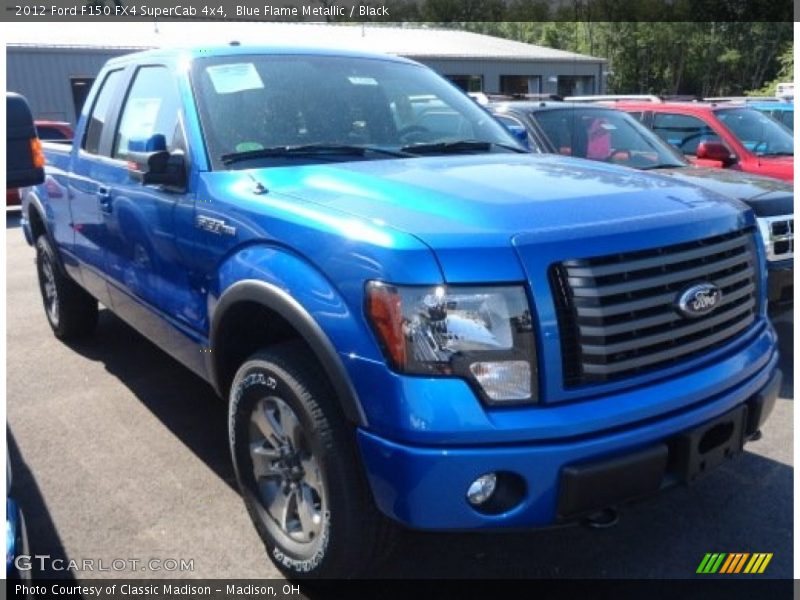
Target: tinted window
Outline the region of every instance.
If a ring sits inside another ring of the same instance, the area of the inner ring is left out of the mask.
[[[167,149],[171,151],[182,145],[178,115],[180,103],[176,86],[168,70],[164,67],[143,67],[138,70],[125,103],[115,139],[113,156],[123,158],[131,151],[146,151],[155,149],[153,136],[160,135],[164,136]]]
[[[514,75],[500,75],[500,92],[503,94],[535,94],[541,92],[541,76]]]
[[[672,166],[677,167],[684,166],[684,162],[668,147],[648,130],[627,114],[620,111],[591,108],[580,108],[536,111],[532,115],[560,154],[614,163],[641,169]]]
[[[82,146],[85,151],[94,154],[98,154],[100,142],[105,125],[109,117],[109,113],[115,93],[117,87],[122,75],[122,71],[118,70],[109,73],[103,83],[96,98],[88,123]]]
[[[791,131],[774,120],[758,111],[747,108],[738,108],[714,111],[717,117],[739,140],[748,150],[760,156],[779,155],[793,155],[793,136]]]
[[[252,55],[195,60],[192,80],[208,149],[216,168],[222,168],[222,155],[277,147],[313,144],[381,147],[387,149],[460,140],[474,140],[517,145],[513,137],[469,97],[429,69],[401,62],[329,56],[296,56]],[[236,168],[252,166],[252,162],[241,162]],[[254,160],[269,162],[269,157]]]
[[[668,113],[654,113],[653,118],[653,131],[664,140],[675,147],[683,153],[689,155],[695,155],[697,147],[701,142],[710,141],[722,141],[710,126],[700,119],[692,116]]]
[[[445,77],[461,89],[468,92],[480,92],[483,88],[483,77],[480,75],[446,75]]]

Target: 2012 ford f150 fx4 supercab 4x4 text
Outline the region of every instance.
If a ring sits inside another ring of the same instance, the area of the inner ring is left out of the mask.
[[[406,59],[341,51],[233,46],[183,50],[155,50],[114,59],[102,70],[86,102],[72,146],[45,144],[46,182],[23,193],[24,231],[35,251],[46,316],[59,339],[88,334],[96,326],[99,301],[213,386],[229,404],[230,448],[244,502],[273,562],[289,576],[343,577],[363,574],[400,524],[422,530],[525,528],[570,522],[683,481],[688,482],[736,454],[754,437],[773,406],[780,383],[774,332],[766,316],[764,252],[753,214],[744,205],[683,182],[574,158],[530,154],[492,117],[433,71]]]

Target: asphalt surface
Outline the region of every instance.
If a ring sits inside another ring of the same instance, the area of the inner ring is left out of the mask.
[[[35,278],[34,251],[25,243],[16,217],[7,215],[7,364],[8,432],[16,497],[26,514],[32,552],[57,558],[102,560],[107,566],[114,559],[194,559],[194,571],[184,573],[161,571],[82,572],[81,577],[101,576],[150,577],[261,578],[278,576],[250,523],[237,492],[228,455],[225,406],[204,383],[104,309],[95,338],[67,346],[54,338],[46,322]],[[791,578],[793,525],[792,470],[793,440],[792,313],[776,317],[786,378],[779,401],[760,441],[748,444],[745,454],[689,488],[677,488],[623,511],[617,527],[601,530],[576,527],[520,533],[488,534],[432,534],[406,533],[384,569],[375,575],[393,577],[566,577],[691,578],[705,552],[774,552],[765,576]],[[37,577],[64,575],[51,569],[37,570]]]

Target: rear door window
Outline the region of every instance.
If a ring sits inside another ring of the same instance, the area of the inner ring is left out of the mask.
[[[110,72],[106,77],[99,91],[87,123],[86,131],[83,140],[82,149],[91,154],[99,154],[102,135],[113,106],[113,100],[115,96],[116,90],[122,77],[122,70],[116,70]]]

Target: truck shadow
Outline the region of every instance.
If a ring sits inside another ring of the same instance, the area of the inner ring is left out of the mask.
[[[226,407],[210,386],[107,310],[102,310],[96,333],[91,339],[68,344],[74,351],[91,360],[103,363],[107,371],[126,385],[136,396],[159,420],[219,477],[232,488],[238,489],[229,456]]]

